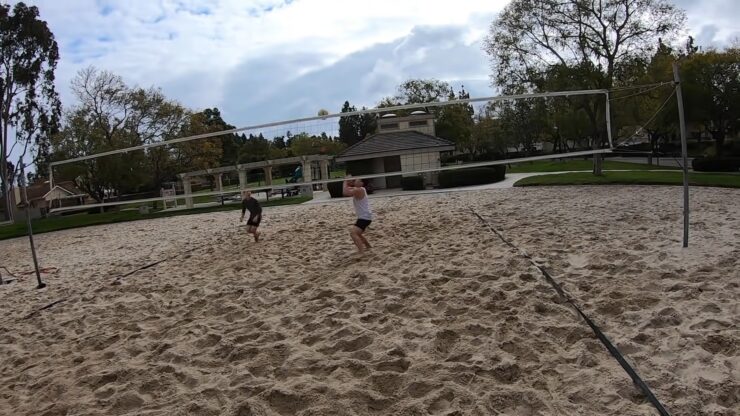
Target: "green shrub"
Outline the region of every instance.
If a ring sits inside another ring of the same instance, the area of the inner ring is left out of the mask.
[[[447,188],[485,184],[498,182],[505,179],[505,173],[506,169],[505,165],[496,165],[488,167],[460,169],[443,171],[439,173],[439,184],[441,188]]]
[[[458,155],[443,155],[439,158],[442,165],[457,164],[458,162],[467,163],[471,161],[472,159],[471,155],[467,154],[462,154]]]
[[[731,142],[730,141],[729,147],[730,148],[725,150],[725,155],[729,156],[730,157],[739,157],[740,159],[740,140],[736,140]]]
[[[408,177],[402,177],[401,181],[401,185],[403,190],[424,190],[424,181],[423,177],[419,176],[410,176]]]
[[[740,171],[740,158],[734,157],[721,158],[715,157],[703,157],[699,158],[693,159],[692,166],[695,171],[704,172],[735,172]]]

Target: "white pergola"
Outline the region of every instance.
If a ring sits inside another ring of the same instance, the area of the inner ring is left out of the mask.
[[[264,171],[266,187],[272,185],[272,169],[277,166],[298,164],[302,165],[303,171],[303,183],[309,183],[313,181],[311,167],[313,163],[318,162],[320,170],[320,175],[319,180],[325,180],[329,178],[329,163],[332,157],[324,155],[309,155],[286,158],[275,159],[210,169],[189,172],[183,173],[178,175],[183,187],[184,195],[191,195],[192,191],[190,178],[205,176],[213,176],[215,181],[218,192],[223,192],[223,186],[222,178],[223,174],[236,171],[239,175],[239,179],[240,189],[247,189],[247,174],[248,170],[261,169]],[[186,198],[186,208],[194,208],[192,196]],[[310,193],[312,188],[309,184],[304,191]]]

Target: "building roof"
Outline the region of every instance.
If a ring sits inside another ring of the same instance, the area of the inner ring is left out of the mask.
[[[433,151],[449,151],[454,150],[454,143],[444,139],[412,130],[397,131],[378,133],[370,136],[359,142],[349,147],[339,154],[336,159],[339,162],[412,153],[424,150]]]
[[[43,199],[54,189],[59,189],[69,195],[64,198],[71,198],[75,197],[86,196],[87,194],[76,186],[74,182],[70,181],[66,181],[55,184],[54,188],[50,190],[50,185],[49,181],[44,181],[31,184],[26,187],[26,193],[30,202]],[[19,196],[15,204],[19,207],[23,205],[23,197],[20,189],[18,185],[13,188],[18,190]],[[5,200],[4,196],[0,198],[0,202],[4,207]]]
[[[54,188],[45,193],[41,198],[45,198],[55,189],[59,189],[68,195],[63,198],[73,198],[87,195],[85,192],[78,188],[74,182],[70,181],[64,181],[66,182],[61,182],[55,185]]]
[[[50,186],[49,181],[44,181],[42,182],[38,182],[31,184],[26,187],[26,191],[29,202],[30,201],[43,198],[50,190]],[[22,192],[21,197],[18,203],[20,204],[23,197]]]

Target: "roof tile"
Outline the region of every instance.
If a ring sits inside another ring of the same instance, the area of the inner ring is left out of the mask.
[[[412,130],[402,131],[378,133],[370,136],[359,142],[349,147],[337,156],[337,158],[355,157],[359,156],[398,151],[404,151],[418,149],[423,149],[433,147],[445,147],[454,146],[454,143],[434,136],[425,134]]]

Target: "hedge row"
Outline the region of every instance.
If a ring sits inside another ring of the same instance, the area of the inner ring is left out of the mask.
[[[485,184],[497,182],[504,180],[506,169],[505,165],[495,165],[490,167],[472,168],[441,171],[438,178],[440,188],[447,188]]]
[[[438,172],[439,188],[447,188],[485,184],[497,182],[504,180],[506,169],[505,165],[495,165],[495,166],[475,168],[458,169]],[[421,190],[425,189],[423,176],[411,176],[401,178],[401,185],[403,190]],[[343,196],[343,182],[341,181],[327,183],[327,188],[330,194],[331,198],[338,198]],[[372,187],[368,184],[366,187],[368,194],[374,193]]]
[[[692,160],[692,167],[695,171],[706,172],[735,172],[740,171],[740,158],[736,157],[719,158],[717,157],[709,157],[705,158],[697,158]]]
[[[424,181],[423,177],[419,176],[410,176],[408,177],[402,177],[401,181],[401,185],[403,190],[424,190]]]

